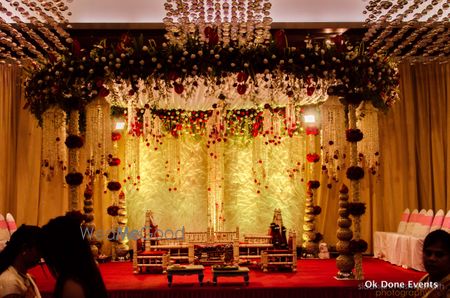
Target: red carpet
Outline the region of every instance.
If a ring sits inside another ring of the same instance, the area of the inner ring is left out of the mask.
[[[340,281],[335,279],[336,272],[335,259],[329,260],[298,260],[298,273],[282,272],[276,272],[264,273],[256,268],[251,270],[249,287],[244,286],[242,277],[229,277],[225,278],[219,277],[217,286],[212,286],[212,276],[210,268],[206,267],[205,271],[204,286],[200,288],[196,275],[186,276],[174,276],[172,288],[168,288],[166,275],[160,274],[149,274],[133,275],[131,263],[108,263],[99,265],[110,296],[115,298],[142,297],[173,297],[180,298],[187,297],[191,298],[204,297],[252,297],[256,298],[281,297],[312,297],[316,298],[341,297],[390,297],[395,296],[410,297],[398,289],[393,289],[398,292],[384,292],[373,290],[365,290],[359,289],[365,283],[358,281]],[[399,282],[418,281],[425,273],[401,268],[380,260],[371,258],[364,258],[363,265],[366,281],[374,281],[379,282],[384,281]],[[43,297],[50,297],[55,282],[48,271],[44,272],[41,268],[35,268],[30,272],[35,278]]]

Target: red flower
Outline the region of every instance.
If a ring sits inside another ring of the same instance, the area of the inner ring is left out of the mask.
[[[308,96],[312,96],[315,90],[315,87],[313,86],[309,86],[311,87],[307,87],[307,94]]]
[[[118,215],[119,207],[117,206],[112,205],[114,206],[109,206],[107,209],[107,211],[108,215],[112,216],[116,216]]]
[[[83,181],[83,176],[81,173],[77,172],[73,173],[70,173],[65,176],[66,183],[72,186],[76,186],[80,185]]]
[[[315,180],[311,180],[307,182],[307,187],[310,189],[316,189],[320,187],[320,182]]]
[[[278,50],[280,51],[284,51],[284,50],[287,46],[287,39],[284,30],[278,30],[275,34],[274,40],[275,38],[275,44]]]
[[[245,84],[240,84],[237,86],[237,90],[238,94],[242,95],[245,94],[245,93],[247,89],[247,85]]]
[[[117,191],[121,189],[121,184],[118,182],[114,181],[110,181],[109,183],[108,181],[107,188],[111,191]]]
[[[117,141],[121,139],[121,134],[118,132],[112,132],[112,136],[110,137],[112,137],[112,141]]]
[[[183,85],[178,83],[174,83],[174,89],[177,94],[179,94],[183,93],[184,89]]]
[[[109,166],[116,166],[120,165],[121,160],[118,158],[111,158],[109,161]]]
[[[307,127],[306,130],[306,134],[309,135],[318,135],[319,133],[319,129],[316,127]]]
[[[320,159],[320,155],[316,153],[308,153],[306,157],[308,162],[318,162]]]
[[[98,94],[101,97],[105,97],[109,95],[109,90],[107,88],[101,87]]]
[[[240,83],[245,82],[248,78],[248,74],[244,72],[239,72],[237,76],[237,81]]]

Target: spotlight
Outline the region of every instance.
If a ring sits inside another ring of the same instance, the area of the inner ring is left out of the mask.
[[[121,120],[117,120],[115,123],[115,130],[122,130],[124,129],[126,124],[125,121]]]
[[[307,123],[314,123],[316,122],[315,115],[309,114],[308,115],[304,115],[304,122]]]

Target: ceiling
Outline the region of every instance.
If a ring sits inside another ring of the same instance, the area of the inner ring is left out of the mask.
[[[69,19],[71,23],[161,23],[165,16],[164,5],[165,0],[73,0],[70,6],[73,15]],[[364,18],[363,11],[366,4],[367,0],[272,0],[271,16],[275,23],[310,23],[363,22]]]

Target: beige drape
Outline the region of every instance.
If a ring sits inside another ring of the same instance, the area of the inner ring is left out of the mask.
[[[405,208],[450,209],[450,149],[449,142],[450,120],[450,64],[435,64],[401,65],[401,101],[385,114],[380,115],[381,168],[379,177],[367,174],[363,181],[362,200],[367,203],[368,208],[362,223],[362,237],[371,243],[371,236],[375,230],[384,230],[391,231],[396,229],[401,211]],[[41,132],[36,121],[27,111],[22,109],[24,102],[19,82],[20,70],[6,65],[0,65],[0,206],[0,213],[11,212],[16,215],[18,223],[43,224],[51,217],[62,214],[67,210],[67,198],[62,184],[58,187],[52,187],[40,177]],[[327,188],[328,182],[324,176],[320,179],[322,184],[317,201],[323,210],[318,219],[317,227],[319,232],[323,233],[326,241],[332,245],[336,242],[336,227],[339,186],[346,180],[342,176],[340,182],[333,184],[331,189]],[[109,203],[108,200],[95,202],[95,208],[97,227],[109,228],[109,219],[104,210]],[[101,185],[96,191],[102,192]]]
[[[444,63],[416,64],[412,65],[406,63],[401,66],[401,102],[396,105],[387,113],[381,117],[380,124],[383,172],[378,207],[374,210],[375,218],[374,225],[380,230],[395,230],[398,223],[401,211],[406,208],[421,208],[437,210],[443,208],[446,212],[450,207],[450,90],[450,62]]]
[[[39,210],[40,156],[41,140],[41,131],[38,127],[37,122],[31,114],[22,108],[25,103],[23,96],[20,77],[21,77],[21,69],[15,66],[6,64],[0,64],[0,185],[0,213],[4,214],[8,212],[12,213],[16,218],[17,223],[37,224]]]

